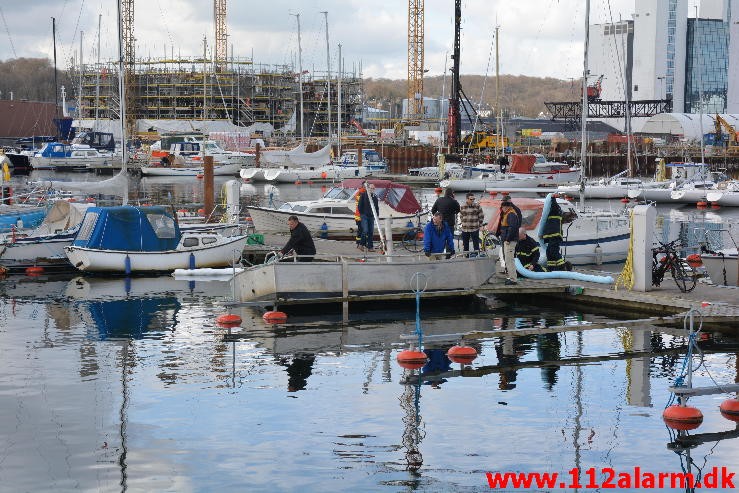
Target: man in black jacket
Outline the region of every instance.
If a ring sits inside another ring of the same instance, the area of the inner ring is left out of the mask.
[[[449,226],[453,235],[455,230],[455,217],[460,211],[460,205],[454,197],[453,189],[447,188],[443,197],[439,197],[432,206],[432,214],[435,214],[437,211],[441,213],[443,219]]]
[[[498,235],[502,245],[504,261],[507,274],[506,285],[511,285],[516,284],[517,274],[514,261],[515,257],[515,250],[519,235],[520,221],[511,201],[505,199],[501,202],[500,209],[500,219],[498,229]]]
[[[316,254],[316,249],[310,233],[306,226],[298,220],[297,216],[291,215],[287,222],[290,229],[290,238],[287,243],[280,251],[283,256],[293,250],[298,257],[298,261],[308,262],[312,261],[312,256]]]

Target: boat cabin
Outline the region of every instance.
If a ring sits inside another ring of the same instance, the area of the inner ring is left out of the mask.
[[[73,246],[97,249],[127,251],[162,251],[175,249],[182,236],[176,216],[170,208],[161,206],[134,206],[128,205],[113,207],[91,207],[87,210],[78,233],[74,241]]]

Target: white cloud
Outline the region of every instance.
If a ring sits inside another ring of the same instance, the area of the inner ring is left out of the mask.
[[[341,43],[346,68],[350,70],[362,64],[364,76],[405,78],[407,74],[407,2],[403,0],[272,0],[268,2],[230,0],[227,7],[229,42],[238,57],[254,57],[257,63],[280,64],[297,60],[296,18],[290,13],[300,13],[304,69],[325,70],[325,36],[323,11],[328,11],[332,64],[336,68],[337,44]],[[495,25],[500,25],[500,65],[502,73],[562,78],[579,77],[582,67],[582,41],[584,34],[584,0],[464,0],[462,6],[462,74],[483,74],[490,62],[489,73],[494,73],[494,60],[489,58]],[[7,2],[1,7],[7,26],[1,26],[0,59],[13,58],[11,40],[18,57],[52,56],[51,15],[57,18],[57,49],[59,64],[63,68],[79,49],[79,31],[84,29],[84,60],[94,60],[98,15],[102,13],[101,50],[103,59],[117,57],[117,0],[34,0],[30,2]],[[213,0],[136,0],[135,5],[135,32],[138,56],[172,56],[202,56],[204,35],[213,43]],[[453,0],[425,0],[425,63],[431,76],[443,73],[445,53],[452,51],[454,6]],[[631,18],[635,0],[592,0],[591,24]]]

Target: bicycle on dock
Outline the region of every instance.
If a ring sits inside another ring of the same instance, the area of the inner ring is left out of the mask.
[[[674,281],[681,292],[686,293],[691,291],[695,288],[697,279],[697,273],[688,263],[685,259],[681,258],[677,252],[678,240],[667,243],[658,242],[659,246],[652,248],[653,263],[652,268],[652,285],[659,287],[664,279],[665,274],[669,271]]]

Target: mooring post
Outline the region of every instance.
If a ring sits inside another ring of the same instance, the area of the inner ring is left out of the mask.
[[[214,161],[213,156],[205,156],[203,161],[204,165],[203,167],[204,203],[206,222],[212,222],[213,220],[212,216],[214,211]]]
[[[388,261],[391,262],[392,260],[391,256],[393,255],[393,248],[392,225],[392,217],[386,217],[384,225],[385,229],[386,247],[386,251],[385,251]]]
[[[225,183],[227,216],[229,223],[238,224],[240,212],[240,184],[238,180],[230,180]]]
[[[651,290],[652,286],[652,249],[656,216],[656,207],[649,205],[636,205],[632,212],[632,239],[631,237],[633,266],[634,290],[644,292]]]

